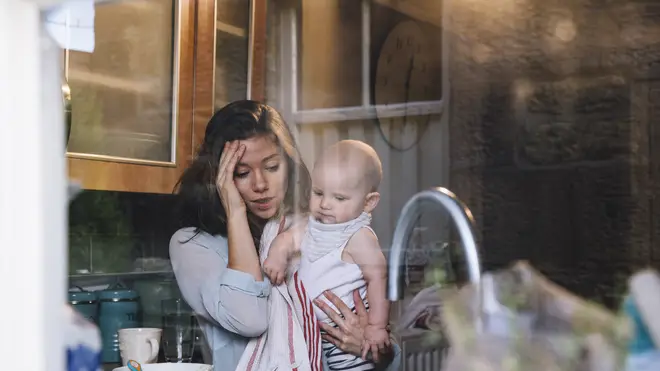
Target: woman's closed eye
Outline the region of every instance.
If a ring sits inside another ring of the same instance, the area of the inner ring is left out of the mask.
[[[234,177],[237,178],[243,179],[247,177],[249,175],[250,171],[246,170],[240,170],[242,171],[237,171],[234,173]],[[265,170],[269,172],[276,172],[280,169],[280,164],[276,164],[269,166],[265,167]]]

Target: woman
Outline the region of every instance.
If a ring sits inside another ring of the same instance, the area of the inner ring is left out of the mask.
[[[195,312],[211,348],[215,370],[234,370],[249,340],[264,333],[268,327],[268,297],[271,288],[268,280],[263,277],[257,249],[264,227],[268,221],[307,211],[310,188],[310,174],[302,162],[290,132],[280,115],[272,107],[252,101],[237,101],[224,107],[213,116],[207,126],[203,143],[191,165],[184,173],[179,181],[178,192],[182,205],[181,213],[185,227],[175,233],[170,242],[170,256],[178,284],[184,298]],[[327,332],[323,337],[345,351],[359,356],[363,330],[366,325],[366,310],[360,305],[355,315],[338,299],[330,294],[329,298],[334,302],[343,317],[322,303],[321,308],[338,324],[338,328],[321,328]],[[390,362],[389,369],[398,368],[398,362]]]

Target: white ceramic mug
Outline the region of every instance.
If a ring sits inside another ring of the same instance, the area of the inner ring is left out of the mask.
[[[154,328],[128,328],[118,330],[119,348],[123,366],[127,364],[129,360],[134,360],[142,364],[154,363],[158,355],[162,329]]]

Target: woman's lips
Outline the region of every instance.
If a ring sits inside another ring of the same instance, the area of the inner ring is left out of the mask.
[[[272,206],[272,202],[273,198],[271,197],[269,198],[265,198],[257,200],[252,201],[252,202],[258,210],[265,211],[265,210],[269,210]]]

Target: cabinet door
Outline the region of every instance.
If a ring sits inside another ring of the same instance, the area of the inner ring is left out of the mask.
[[[193,142],[195,146],[201,143],[207,123],[215,111],[232,101],[244,99],[264,100],[265,49],[266,29],[266,8],[267,0],[200,0],[198,4],[197,23],[198,28],[196,50],[195,87],[195,118],[193,128]]]
[[[96,43],[94,53],[65,52],[65,73],[71,92],[72,113],[70,136],[67,149],[70,179],[82,181],[83,187],[89,189],[158,193],[170,193],[182,171],[191,158],[194,54],[194,0],[120,0],[96,4],[95,25]]]

